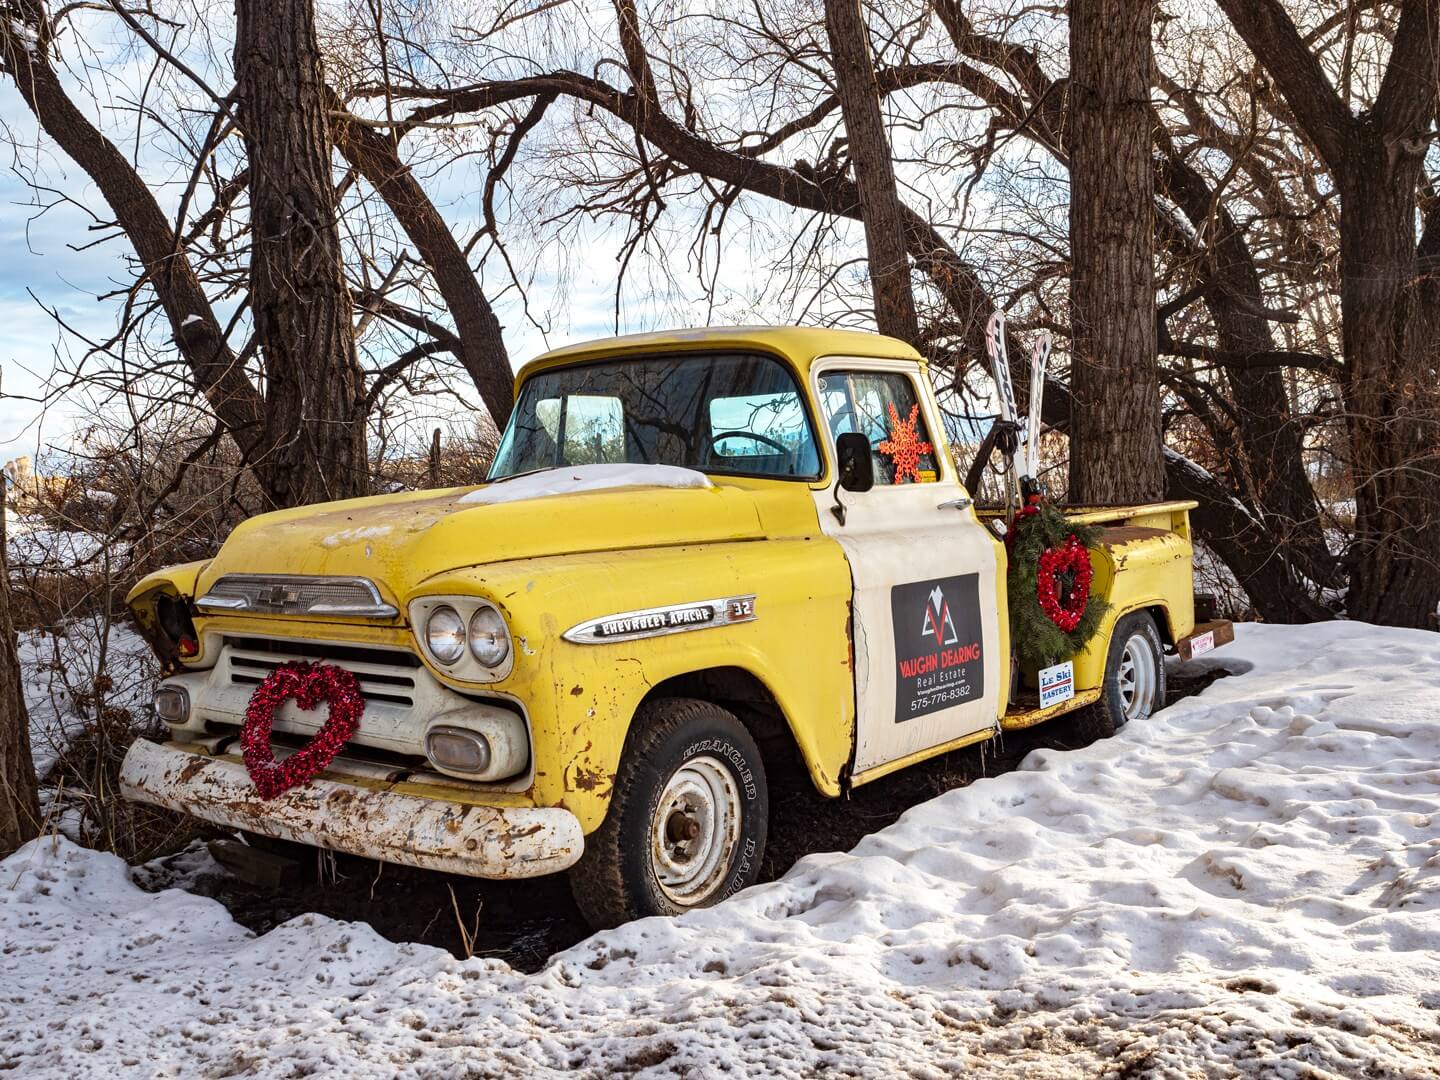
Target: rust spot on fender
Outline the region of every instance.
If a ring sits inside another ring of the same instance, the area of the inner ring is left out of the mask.
[[[1168,530],[1139,526],[1115,526],[1102,528],[1100,532],[1099,547],[1112,548],[1172,535]]]
[[[603,787],[607,791],[612,787],[615,777],[613,773],[608,773],[601,769],[594,767],[587,768],[577,765],[572,775],[567,780],[566,787],[570,790],[588,792],[595,792]]]
[[[584,692],[583,686],[577,685],[570,690],[571,696],[580,697]]]

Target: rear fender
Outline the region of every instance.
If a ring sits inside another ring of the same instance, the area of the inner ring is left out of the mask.
[[[1155,617],[1163,639],[1171,643],[1189,634],[1194,626],[1192,547],[1188,537],[1167,529],[1127,525],[1102,530],[1100,542],[1090,551],[1093,570],[1092,593],[1106,599],[1111,606],[1093,639],[1074,659],[1076,691],[1098,688],[1104,677],[1106,660],[1115,626],[1120,619],[1134,611],[1149,610]]]

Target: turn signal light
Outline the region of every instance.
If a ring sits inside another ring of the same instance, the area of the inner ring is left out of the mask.
[[[439,726],[430,730],[426,736],[426,751],[429,758],[435,765],[452,771],[477,774],[485,772],[490,766],[492,757],[490,743],[484,736],[462,728]]]
[[[183,725],[188,721],[190,713],[189,693],[182,687],[171,685],[166,685],[158,688],[154,696],[153,705],[156,714],[164,723],[172,725]]]

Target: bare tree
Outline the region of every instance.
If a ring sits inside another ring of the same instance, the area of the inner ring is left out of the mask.
[[[1431,194],[1422,232],[1418,222],[1425,159],[1434,134],[1437,97],[1437,38],[1440,34],[1440,0],[1404,0],[1393,33],[1393,47],[1373,99],[1358,115],[1339,93],[1279,0],[1218,0],[1221,8],[1273,80],[1296,125],[1328,169],[1340,198],[1340,286],[1344,363],[1341,379],[1355,477],[1356,517],[1348,609],[1352,617],[1377,622],[1433,628],[1440,592],[1440,387],[1434,375],[1440,348],[1440,266],[1440,213]]]
[[[5,0],[0,3],[0,70],[9,77],[46,134],[82,169],[99,190],[138,256],[146,283],[156,295],[179,352],[193,373],[194,383],[249,457],[262,457],[261,427],[264,399],[246,377],[243,363],[229,346],[202,283],[159,204],[132,164],[71,100],[53,64],[57,28],[41,0]]]
[[[12,619],[5,516],[6,480],[0,476],[0,857],[7,855],[38,834],[40,819],[35,771],[31,753],[27,712],[21,686],[21,670],[17,654],[15,626]]]
[[[1071,499],[1082,504],[1142,502],[1161,498],[1165,484],[1152,265],[1154,204],[1150,115],[1152,3],[1133,0],[1072,0],[1069,9],[1070,70],[1066,143],[1070,161],[1070,233],[1071,395],[1069,490]]]
[[[503,426],[513,406],[513,377],[508,353],[497,318],[466,255],[443,218],[399,153],[400,128],[386,134],[370,127],[339,107],[337,101],[332,113],[338,150],[380,195],[432,273],[438,290],[455,324],[454,333],[437,327],[432,319],[422,324],[414,314],[395,310],[383,297],[372,293],[360,296],[361,305],[369,310],[384,310],[424,333],[458,357],[498,428]]]
[[[349,114],[321,78],[319,45],[308,6],[241,5],[235,52],[237,87],[225,93],[215,89],[147,27],[179,27],[154,11],[115,7],[115,16],[156,64],[150,85],[174,79],[173,96],[186,100],[179,118],[144,100],[136,106],[136,146],[157,131],[194,160],[176,221],[170,221],[138,167],[77,103],[65,75],[61,45],[94,5],[67,5],[52,14],[43,0],[0,0],[0,73],[11,79],[45,134],[91,178],[113,214],[106,234],[123,236],[136,254],[136,282],[117,293],[121,324],[110,341],[86,342],[85,356],[101,360],[101,370],[57,380],[62,388],[94,384],[131,402],[144,395],[182,401],[168,353],[177,352],[191,378],[185,390],[198,393],[258,480],[264,503],[272,506],[365,492],[367,486],[366,421],[381,422],[396,389],[414,398],[456,391],[442,379],[416,374],[421,365],[448,355],[456,358],[498,426],[509,416],[512,373],[499,324],[461,247],[401,155],[402,131]],[[352,197],[348,222],[332,176],[331,140],[354,168],[339,184],[352,192],[359,176],[372,186],[419,254],[389,255],[366,202]],[[380,362],[363,371],[355,353],[361,330],[379,342]],[[434,283],[455,323],[420,309]],[[242,135],[246,158],[228,174],[222,155]],[[209,116],[192,105],[197,92],[212,103]]]

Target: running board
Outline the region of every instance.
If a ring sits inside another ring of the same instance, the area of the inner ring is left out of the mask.
[[[1014,730],[1028,728],[1058,716],[1092,704],[1100,699],[1101,693],[1099,688],[1077,692],[1073,697],[1043,709],[1021,700],[1012,704],[1000,722],[1001,730]],[[1031,700],[1035,700],[1032,693]]]

